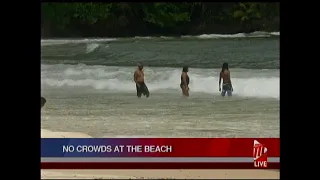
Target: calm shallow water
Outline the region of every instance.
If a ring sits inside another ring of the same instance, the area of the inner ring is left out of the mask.
[[[103,92],[90,92],[72,93],[68,94],[64,92],[49,94],[44,93],[47,98],[48,102],[43,110],[42,118],[42,127],[53,130],[82,132],[87,133],[95,137],[149,136],[156,137],[260,137],[279,137],[279,101],[276,99],[269,99],[245,98],[235,96],[231,98],[222,98],[217,94],[213,95],[201,93],[194,93],[189,99],[183,98],[179,92],[166,93],[156,92],[149,98],[137,99],[133,93],[107,93]]]

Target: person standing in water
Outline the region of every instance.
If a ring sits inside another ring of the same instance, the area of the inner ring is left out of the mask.
[[[181,79],[180,87],[182,90],[183,96],[188,97],[189,97],[189,87],[188,87],[190,79],[189,78],[188,73],[187,75],[188,71],[188,67],[186,66],[184,66],[182,70]]]
[[[219,91],[220,91],[222,96],[224,97],[227,92],[228,97],[229,96],[232,96],[233,89],[230,76],[230,72],[228,68],[228,64],[226,61],[224,64],[223,62],[221,73],[220,71],[219,84]],[[221,89],[221,79],[223,79],[222,92]]]
[[[150,94],[149,95],[149,91],[146,85],[144,80],[144,76],[143,65],[140,63],[139,63],[137,68],[134,74],[134,81],[136,84],[136,89],[138,98],[141,98],[142,94],[144,95],[148,98]]]

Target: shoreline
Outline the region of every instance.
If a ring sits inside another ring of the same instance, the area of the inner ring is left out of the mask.
[[[180,178],[181,179],[234,179],[249,179],[253,178],[258,179],[280,179],[280,174],[279,170],[235,170],[224,169],[214,170],[191,170],[187,169],[179,170],[138,170],[134,170],[130,169],[126,170],[53,170],[49,170],[41,170],[41,179],[60,179],[64,178],[71,179],[80,179],[78,178],[87,179],[91,178],[98,179],[140,179],[144,178],[161,179],[165,178],[176,179]],[[88,134],[75,132],[58,132],[52,131],[45,129],[41,129],[41,138],[94,138]]]
[[[41,170],[41,179],[60,179],[64,178],[71,179],[87,178],[100,179],[142,179],[146,178],[157,179],[280,179],[279,171],[265,170],[229,170],[225,169],[217,170],[186,170],[188,169],[180,170],[133,170],[127,169],[129,170]]]
[[[217,36],[221,36],[226,38],[228,36],[232,36],[241,34],[246,35],[253,35],[256,33],[268,34],[271,35],[276,36],[280,36],[280,30],[276,31],[265,31],[261,30],[263,31],[242,32],[232,33],[204,33],[196,34],[198,33],[193,34],[189,34],[185,35],[184,34],[168,35],[156,35],[152,34],[146,35],[124,36],[72,36],[68,37],[64,36],[45,36],[41,37],[41,40],[63,39],[80,39],[87,38],[91,39],[98,38],[109,38],[114,39],[125,38],[123,39],[132,38],[159,38],[163,37],[170,38],[179,38],[188,37],[192,37],[211,36],[209,35]]]
[[[65,132],[51,131],[46,129],[42,129],[41,127],[41,138],[93,138],[93,137],[89,135],[84,133],[74,132]]]

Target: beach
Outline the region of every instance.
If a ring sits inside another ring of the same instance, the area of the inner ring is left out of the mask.
[[[279,138],[280,85],[279,32],[256,32],[247,34],[242,33],[226,35],[216,34],[209,34],[193,36],[169,37],[145,37],[115,38],[41,39],[41,95],[47,99],[46,104],[41,110],[41,138],[92,138],[173,137],[225,138],[273,137]],[[41,177],[53,179],[58,178],[104,178],[108,179],[145,178],[188,178],[192,179],[218,178],[279,179],[279,171],[273,170],[41,170]],[[221,67],[223,62],[228,62],[233,86],[233,97],[221,97],[218,84]],[[150,97],[137,98],[133,75],[138,63],[144,64],[145,81],[150,93]],[[180,86],[182,66],[189,65],[190,89],[190,98],[182,98]]]
[[[144,178],[153,179],[280,179],[279,171],[265,170],[41,170],[41,178],[44,179],[107,179],[146,179]]]
[[[191,36],[178,38],[164,37],[150,37],[83,39],[58,39],[41,41],[41,94],[48,101],[42,111],[42,128],[54,131],[79,132],[95,137],[279,137],[279,104],[280,99],[279,90],[280,83],[279,72],[279,34],[257,32],[249,35],[209,36]],[[229,63],[233,88],[233,98],[221,97],[218,84],[222,63],[226,61]],[[150,97],[138,99],[133,78],[133,73],[138,62],[144,63],[145,81],[150,93]],[[180,79],[182,68],[185,64],[189,65],[190,89],[190,96],[187,100],[181,96]]]

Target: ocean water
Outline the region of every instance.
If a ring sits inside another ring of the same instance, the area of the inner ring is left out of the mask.
[[[250,34],[243,34],[225,35],[213,34],[194,36],[172,37],[97,38],[93,39],[53,39],[41,40],[42,53],[41,72],[42,95],[48,100],[42,111],[42,128],[58,131],[73,131],[86,133],[95,137],[279,137],[279,67],[279,39],[280,33],[255,32]],[[138,62],[142,62],[145,67],[145,79],[151,94],[149,98],[137,98],[133,77],[133,73]],[[221,97],[218,87],[219,73],[223,62],[229,62],[229,66],[234,90],[232,97]],[[190,87],[190,98],[183,98],[179,87],[182,65],[189,65]]]

